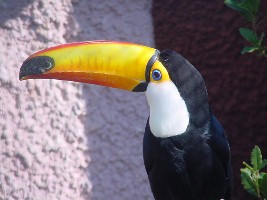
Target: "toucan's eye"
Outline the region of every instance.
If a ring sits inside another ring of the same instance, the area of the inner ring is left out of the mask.
[[[152,71],[152,78],[157,81],[161,80],[162,76],[161,71],[156,69]]]

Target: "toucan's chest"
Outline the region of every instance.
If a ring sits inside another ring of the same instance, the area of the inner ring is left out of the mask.
[[[212,155],[211,150],[204,137],[200,133],[202,129],[185,133],[180,135],[164,138],[155,137],[152,133],[150,129],[149,124],[147,124],[144,137],[144,143],[143,145],[145,166],[148,173],[152,170],[153,167],[157,166],[158,170],[167,171],[174,171],[179,174],[185,173],[189,168],[194,167],[197,165],[200,167],[197,169],[205,168],[209,170],[211,163],[206,162]]]
[[[204,188],[206,177],[208,177],[213,167],[213,159],[212,152],[205,140],[201,135],[194,133],[187,133],[167,138],[158,138],[153,135],[150,130],[149,125],[147,125],[144,137],[143,148],[144,160],[145,166],[149,179],[153,193],[156,199],[195,199],[195,196],[204,196]]]

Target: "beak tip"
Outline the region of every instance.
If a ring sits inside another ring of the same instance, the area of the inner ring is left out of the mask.
[[[22,81],[27,79],[26,76],[22,76],[20,72],[19,76],[19,80]]]
[[[27,75],[25,68],[24,70],[25,67],[26,66],[22,65],[19,72],[19,80],[21,81],[27,79],[25,78]]]
[[[28,79],[27,78],[27,76],[33,75],[39,75],[44,73],[48,71],[54,67],[55,65],[54,59],[48,56],[36,56],[38,57],[33,57],[26,60],[22,65],[20,69],[19,75],[19,79],[20,81]]]

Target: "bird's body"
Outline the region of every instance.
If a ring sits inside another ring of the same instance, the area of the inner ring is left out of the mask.
[[[223,128],[211,111],[208,101],[208,95],[203,78],[193,65],[176,52],[167,50],[161,52],[152,48],[129,43],[106,41],[89,41],[89,42],[69,44],[47,49],[36,53],[29,57],[22,65],[20,75],[21,80],[36,78],[51,78],[96,84],[138,92],[145,92],[150,109],[150,113],[145,130],[143,147],[144,162],[153,194],[156,200],[217,200],[221,199],[230,200],[232,183],[230,149]]]
[[[217,200],[223,198],[226,200],[230,200],[231,184],[231,171],[228,147],[224,133],[225,132],[218,132],[216,127],[218,122],[215,122],[216,118],[213,118],[212,122],[201,128],[186,132],[180,135],[164,138],[159,138],[154,136],[151,131],[148,122],[145,131],[143,146],[144,161],[153,194],[156,200]],[[217,150],[217,148],[222,148],[223,152]]]
[[[154,121],[148,119],[145,131],[143,148],[145,165],[152,191],[156,200],[207,200],[230,199],[231,183],[230,149],[223,128],[212,113],[208,103],[208,96],[203,78],[196,69],[196,68],[180,55],[175,52],[170,50],[166,50],[159,55],[159,59],[168,72],[171,81],[176,87],[169,91],[168,98],[164,103],[154,103],[156,99],[164,97],[164,91],[160,91],[158,95],[152,94],[154,98],[150,98],[151,94],[149,84],[146,92],[148,97],[148,102],[150,106],[150,117],[154,117],[153,115],[164,112],[153,112],[155,106],[157,110],[164,109],[171,107],[168,112],[171,117],[160,115],[156,127],[162,126],[166,127],[166,123],[163,123],[164,117],[168,119],[172,117],[177,107],[180,114],[175,117],[177,120],[169,127],[180,126],[184,127],[184,121],[187,122],[186,128],[176,130],[185,130],[183,131],[171,132],[171,134],[166,134],[166,130],[161,135],[152,131],[151,126],[155,126]],[[182,114],[184,110],[189,114]],[[180,106],[183,101],[184,105]],[[178,97],[174,95],[176,92]]]

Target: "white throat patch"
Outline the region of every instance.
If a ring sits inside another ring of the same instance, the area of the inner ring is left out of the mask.
[[[179,135],[185,132],[189,123],[189,114],[185,102],[182,98],[177,88],[172,81],[165,81],[161,83],[156,83],[150,82],[147,88],[146,95],[150,109],[150,115],[149,122],[150,128],[154,136],[164,138],[172,136]]]

